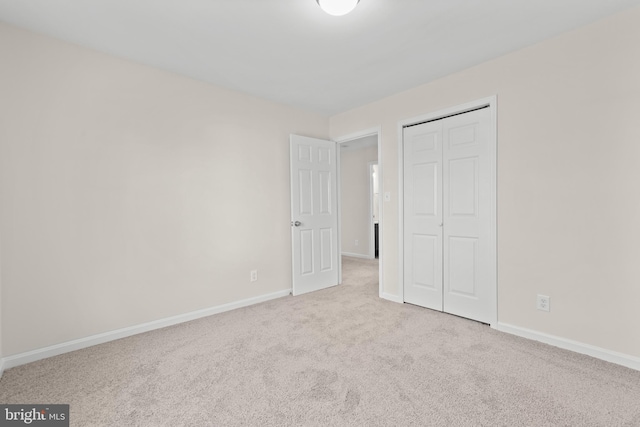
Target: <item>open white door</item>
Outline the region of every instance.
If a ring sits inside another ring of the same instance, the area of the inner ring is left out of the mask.
[[[338,224],[336,162],[336,146],[335,142],[294,135],[290,135],[290,144],[292,261],[293,267],[293,296],[337,285],[339,264],[337,228]]]

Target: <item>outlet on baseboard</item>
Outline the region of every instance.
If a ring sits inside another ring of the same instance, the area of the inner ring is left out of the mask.
[[[257,270],[251,270],[250,273],[250,281],[252,282],[256,282],[258,279],[258,274]]]
[[[541,295],[537,295],[537,309],[542,311],[546,311],[549,312],[550,310],[550,298],[549,296]]]

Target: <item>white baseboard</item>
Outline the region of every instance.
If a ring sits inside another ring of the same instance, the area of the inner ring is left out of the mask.
[[[251,305],[286,296],[290,294],[292,290],[288,289],[273,293],[195,311],[124,328],[62,343],[34,350],[0,359],[0,374],[4,370],[43,359],[115,340],[150,331],[198,319],[216,314]]]
[[[393,302],[400,303],[404,303],[400,297],[396,295],[390,294],[383,292],[380,294],[380,298],[382,298]]]
[[[1,379],[4,372],[5,367],[5,363],[3,358],[0,358],[0,377]]]
[[[496,329],[503,332],[541,342],[564,349],[587,355],[596,358],[640,371],[640,358],[575,341],[520,327],[498,322]]]
[[[351,257],[365,259],[374,259],[367,255],[359,254],[347,252],[342,252],[341,255]]]

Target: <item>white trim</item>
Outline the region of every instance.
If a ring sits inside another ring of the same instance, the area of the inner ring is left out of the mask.
[[[378,249],[379,271],[379,297],[384,296],[384,259],[383,255],[384,251],[383,237],[384,225],[384,196],[383,198],[384,191],[382,145],[382,136],[381,127],[379,127],[377,133],[378,131],[378,187],[379,191],[378,232]]]
[[[640,358],[587,344],[540,332],[504,323],[498,322],[496,329],[499,331],[544,343],[567,350],[586,355],[609,362],[624,366],[635,370],[640,371]]]
[[[404,302],[404,221],[404,172],[403,131],[404,125],[399,122],[397,126],[398,162],[398,277],[398,293],[397,298],[402,302]]]
[[[381,298],[397,303],[403,304],[404,302],[399,296],[387,293],[382,293]]]
[[[376,135],[380,138],[380,133],[381,127],[379,126],[355,132],[349,134],[334,138],[333,140],[339,144],[369,136]],[[378,146],[380,145],[380,141],[378,139]]]
[[[403,130],[405,126],[419,123],[473,110],[488,105],[491,112],[491,134],[489,139],[491,168],[491,223],[492,229],[490,234],[492,238],[491,247],[492,261],[493,267],[491,281],[495,283],[493,300],[494,308],[490,325],[496,325],[498,321],[497,292],[497,215],[497,130],[497,95],[488,97],[407,119],[398,122],[397,129],[398,155],[398,248],[399,294],[397,298],[404,302],[404,227],[403,223],[404,213],[404,197],[403,178],[404,174],[403,135]]]
[[[6,357],[0,363],[1,369],[8,369],[43,359],[104,343],[142,333],[190,321],[220,313],[290,295],[291,290],[287,289],[276,292],[191,312],[149,322],[66,342]]]
[[[0,379],[1,379],[5,369],[5,360],[2,358],[0,358]]]
[[[382,137],[381,126],[367,129],[338,137],[333,139],[338,145],[350,141],[372,135],[377,135],[377,140],[378,156],[377,154],[378,168],[379,191],[382,196],[384,193],[383,167],[382,152]],[[384,287],[383,278],[383,266],[384,262],[383,254],[384,250],[383,239],[383,235],[384,203],[381,197],[379,209],[379,285],[379,297],[383,298],[383,291]],[[340,202],[338,202],[339,219],[338,217],[339,244],[341,244],[341,219]],[[338,194],[340,198],[340,188],[341,184],[338,180]],[[341,261],[339,269],[341,270]],[[338,148],[338,153],[341,151]]]
[[[368,260],[374,259],[374,258],[368,255],[363,254],[359,254],[347,252],[342,252],[341,255],[351,257],[365,259],[370,259]]]
[[[340,254],[342,250],[342,224],[341,217],[342,219],[341,192],[342,181],[341,172],[341,150],[339,142],[333,141],[336,145],[335,154],[336,152],[336,176],[337,210],[338,214],[337,227],[337,243],[338,247],[337,250]],[[338,267],[338,284],[340,285],[343,283],[342,266],[341,256],[337,261]]]

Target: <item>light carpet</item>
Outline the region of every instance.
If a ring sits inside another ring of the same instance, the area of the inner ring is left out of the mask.
[[[435,426],[640,426],[640,372],[585,356],[492,330],[486,325],[406,304],[398,304],[378,298],[377,261],[344,258],[344,285],[296,297],[287,297],[73,352],[8,370],[0,382],[0,403],[70,403],[72,426],[281,426],[290,425],[341,426],[345,425],[388,426],[430,425]]]

